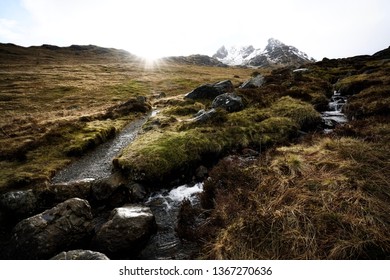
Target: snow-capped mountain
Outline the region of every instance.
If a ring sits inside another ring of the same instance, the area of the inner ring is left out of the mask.
[[[227,65],[242,65],[264,67],[274,65],[299,65],[305,63],[315,61],[305,53],[292,46],[286,45],[278,40],[270,38],[267,45],[264,49],[255,49],[252,45],[239,47],[235,46],[231,47],[228,50],[224,45],[212,56]]]

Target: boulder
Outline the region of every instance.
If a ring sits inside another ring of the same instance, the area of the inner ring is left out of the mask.
[[[234,112],[242,110],[244,107],[244,105],[242,101],[242,98],[238,96],[234,93],[225,93],[218,96],[213,100],[212,105],[213,108],[222,108],[229,112]]]
[[[94,240],[94,246],[97,250],[105,253],[110,257],[119,257],[125,255],[136,255],[142,248],[156,229],[156,221],[149,207],[135,205],[127,205],[113,210],[107,222],[102,225],[100,229],[98,229]]]
[[[34,190],[30,189],[26,190],[12,191],[6,193],[0,196],[0,209],[4,211],[9,216],[19,220],[26,218],[41,212],[45,209],[51,208],[59,203],[75,197],[83,199],[89,199],[91,195],[91,188],[93,184],[91,181],[81,180],[68,183],[61,183],[41,186],[37,186]]]
[[[212,84],[208,84],[202,85],[190,92],[185,95],[185,98],[194,99],[192,100],[203,99],[209,99],[211,100],[221,94],[234,91],[234,87],[231,81],[229,80],[225,80]]]
[[[50,207],[58,203],[63,202],[69,199],[77,197],[83,199],[89,199],[91,196],[91,190],[95,180],[87,179],[78,180],[67,183],[62,183],[52,184],[47,186],[43,188],[38,189],[35,191],[39,194],[39,198],[42,203]]]
[[[265,77],[259,74],[244,82],[244,83],[239,87],[243,89],[250,88],[258,88],[262,86],[265,82]]]
[[[191,121],[196,122],[204,122],[212,118],[213,115],[215,115],[216,111],[217,110],[213,109],[206,111],[202,109],[191,119]]]
[[[92,229],[92,217],[91,208],[88,201],[76,198],[72,198],[44,212],[23,220],[16,225],[13,230],[10,244],[12,248],[11,257],[17,259],[47,259],[60,252],[82,244],[90,236]]]
[[[105,254],[98,252],[87,250],[74,250],[66,252],[65,251],[60,253],[52,258],[50,259],[53,260],[109,260],[109,259]]]
[[[38,206],[38,200],[37,196],[32,189],[28,189],[30,190],[26,190],[14,191],[8,192],[0,196],[0,207],[6,214],[11,215],[17,218],[24,218],[34,214],[37,210]]]
[[[108,205],[113,208],[118,207],[127,203],[131,203],[140,202],[144,200],[146,196],[146,192],[145,188],[141,185],[136,183],[129,182],[121,173],[117,172],[112,175],[108,178],[103,179],[96,182],[92,187],[92,196],[95,202],[106,203],[104,204]]]
[[[110,177],[99,180],[94,183],[92,187],[92,197],[98,201],[107,200],[114,192],[118,187],[123,186],[127,183],[124,177],[118,172],[114,173]]]
[[[138,183],[132,183],[134,184],[130,184],[128,188],[129,188],[131,199],[132,202],[141,202],[146,198],[147,192],[145,188],[145,187]]]

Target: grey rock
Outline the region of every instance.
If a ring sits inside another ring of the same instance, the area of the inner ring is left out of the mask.
[[[59,203],[75,197],[83,199],[89,199],[91,195],[91,190],[94,183],[94,179],[85,179],[83,180],[78,180],[66,183],[62,183],[52,184],[43,188],[39,190],[39,196],[41,200],[46,200],[42,203],[49,205],[55,203]]]
[[[185,98],[194,99],[194,100],[201,99],[213,99],[219,95],[227,92],[231,92],[234,91],[234,87],[231,81],[229,80],[225,80],[212,84],[208,84],[202,85],[190,92],[185,95]]]
[[[126,183],[125,178],[118,172],[116,172],[109,177],[104,179],[99,180],[94,183],[92,187],[92,194],[93,198],[99,201],[107,200],[114,192],[116,190],[120,187],[125,185]]]
[[[23,220],[16,225],[13,230],[11,240],[11,244],[13,249],[11,253],[13,259],[47,259],[61,251],[81,244],[90,236],[92,229],[92,217],[91,208],[88,201],[76,198],[72,198],[44,212]]]
[[[226,93],[218,96],[213,100],[212,105],[213,108],[222,108],[229,112],[234,112],[242,110],[244,107],[244,105],[242,101],[242,98],[238,96],[234,93]]]
[[[129,190],[132,203],[133,202],[139,202],[143,201],[146,197],[147,193],[146,189],[142,185],[138,183],[135,183],[128,186]]]
[[[202,181],[207,178],[208,174],[208,169],[204,166],[202,165],[198,167],[195,172],[195,179],[198,181]]]
[[[38,199],[36,195],[31,188],[28,190],[12,191],[4,194],[0,196],[0,208],[5,212],[13,216],[20,217],[26,217],[33,214],[37,211],[38,205]]]
[[[156,229],[156,224],[155,219],[149,207],[134,205],[127,205],[113,210],[107,222],[103,224],[96,234],[94,241],[94,246],[97,250],[105,253],[109,256],[119,257],[123,254],[130,255],[134,255],[139,252]]]
[[[258,88],[262,86],[264,84],[265,80],[264,76],[263,76],[259,74],[254,77],[253,77],[245,82],[239,87],[244,89],[248,88]]]
[[[196,122],[204,122],[212,118],[212,117],[216,112],[216,110],[215,109],[211,109],[207,111],[206,111],[202,109],[202,110],[199,111],[197,115],[196,113],[196,117],[192,118],[191,121]]]
[[[50,259],[53,260],[109,260],[109,259],[105,254],[98,252],[87,250],[74,250],[66,252],[65,251],[60,253],[52,258]]]

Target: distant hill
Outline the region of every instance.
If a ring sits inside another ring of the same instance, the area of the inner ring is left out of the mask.
[[[0,43],[0,64],[21,63],[31,62],[39,64],[40,63],[78,63],[82,62],[87,63],[101,63],[106,61],[115,62],[132,61],[138,58],[127,51],[110,48],[105,48],[92,45],[72,45],[68,47],[61,47],[45,44],[41,46],[24,47],[11,44],[4,44]]]
[[[163,61],[184,64],[189,64],[205,66],[210,66],[227,67],[227,65],[221,62],[217,59],[205,55],[195,54],[197,55],[183,56],[176,56],[166,57],[162,59]]]

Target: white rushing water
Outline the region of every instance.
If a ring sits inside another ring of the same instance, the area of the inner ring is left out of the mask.
[[[321,114],[325,128],[324,130],[326,134],[327,133],[331,132],[336,125],[343,124],[347,122],[348,120],[344,113],[342,111],[343,108],[347,102],[347,97],[341,95],[339,92],[335,91],[328,105],[329,109],[328,111],[325,111],[321,113]]]
[[[197,246],[194,242],[182,241],[177,235],[175,229],[177,225],[177,220],[181,204],[184,199],[188,199],[193,205],[199,204],[199,199],[198,195],[203,191],[203,183],[198,183],[193,185],[182,185],[170,190],[162,190],[157,193],[150,196],[145,205],[150,207],[155,217],[158,228],[157,233],[152,237],[140,256],[141,259],[189,259],[193,253],[197,251]]]

